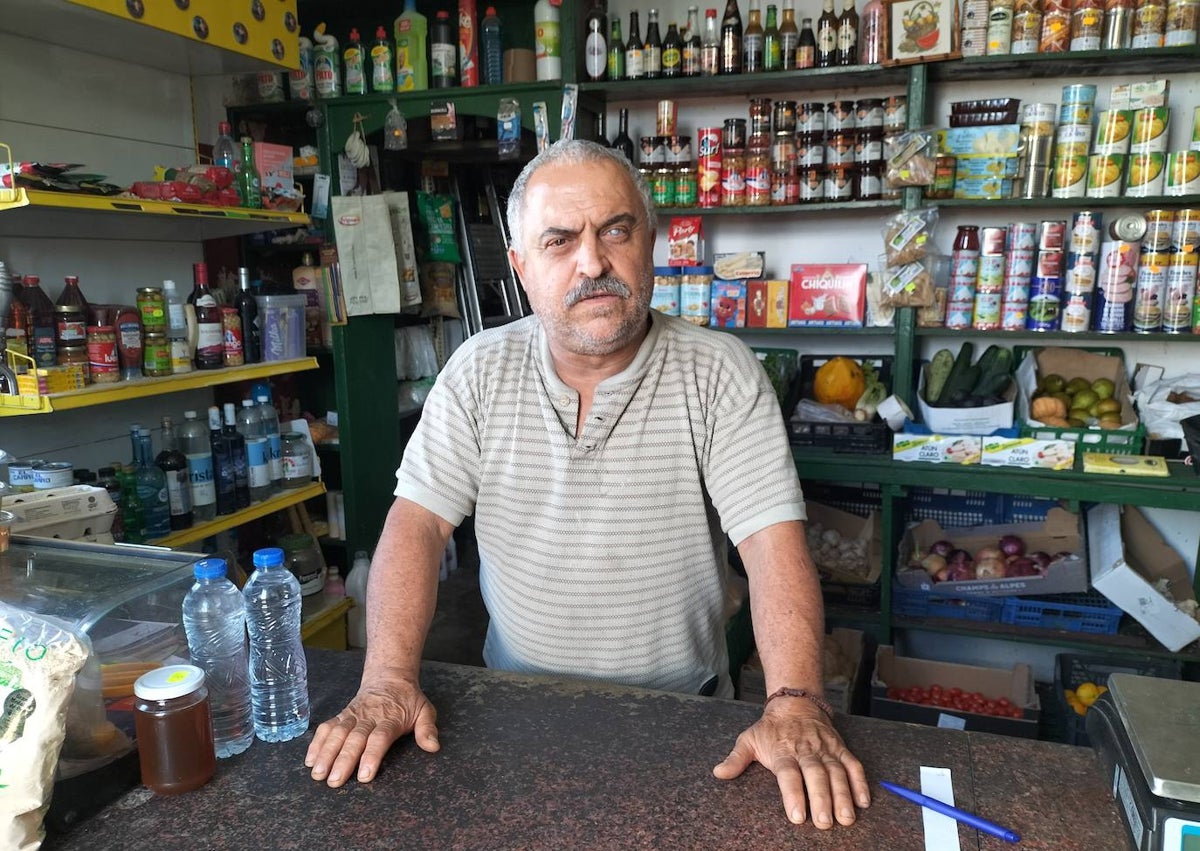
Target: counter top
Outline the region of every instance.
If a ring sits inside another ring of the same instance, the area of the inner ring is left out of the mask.
[[[866,767],[875,801],[853,827],[824,830],[787,823],[773,775],[756,764],[736,781],[718,782],[710,772],[761,710],[753,704],[604,685],[518,675],[470,667],[425,663],[422,683],[438,711],[442,751],[427,755],[408,736],[393,747],[375,781],[334,790],[310,779],[302,761],[312,733],[282,745],[255,742],[247,752],[219,763],[216,777],[201,790],[176,797],[156,798],[140,786],[64,837],[49,837],[48,851],[142,847],[157,849],[389,849],[415,847],[457,849],[812,848],[848,851],[924,849],[921,810],[879,788],[881,778],[918,789],[920,765],[947,767],[953,771],[956,804],[1023,834],[1018,847],[959,825],[963,851],[1125,849],[1124,830],[1095,757],[1089,749],[841,715],[836,725]],[[363,658],[357,653],[309,650],[314,725],[338,712],[357,688]]]

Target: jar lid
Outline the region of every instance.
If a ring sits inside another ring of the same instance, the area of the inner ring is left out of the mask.
[[[134,693],[136,697],[148,700],[166,700],[189,694],[204,685],[205,675],[201,668],[191,665],[172,665],[158,668],[145,673],[134,682]]]
[[[712,275],[714,272],[714,266],[689,266],[687,267],[683,267],[683,274],[688,275]]]
[[[654,266],[654,276],[673,276],[682,274],[682,267],[674,266]]]
[[[86,332],[95,334],[100,333],[114,333],[116,329],[111,325],[90,325],[86,327]]]
[[[81,312],[84,311],[82,307],[75,305],[55,305],[55,313]]]
[[[280,546],[285,553],[292,553],[313,548],[313,537],[304,533],[296,533],[279,537],[278,542]]]

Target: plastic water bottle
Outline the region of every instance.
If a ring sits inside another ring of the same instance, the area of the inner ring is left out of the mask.
[[[270,497],[272,492],[270,473],[270,441],[263,433],[260,412],[255,402],[249,399],[244,399],[236,417],[237,431],[244,437],[247,462],[247,471],[251,503],[259,502]]]
[[[253,558],[255,570],[243,588],[246,617],[250,638],[250,659],[249,666],[254,732],[261,741],[282,742],[298,737],[308,729],[310,709],[307,682],[307,665],[300,634],[301,608],[301,592],[298,580],[285,565],[283,549],[269,548],[255,551]]]
[[[246,751],[255,736],[251,717],[251,701],[243,601],[238,589],[226,577],[226,561],[218,558],[208,558],[195,563],[193,572],[196,582],[185,596],[183,604],[183,623],[193,664],[204,670],[211,704],[213,733],[217,758],[224,758]]]
[[[370,559],[366,551],[357,551],[350,571],[345,580],[345,595],[354,599],[355,605],[348,613],[348,642],[352,647],[365,648],[367,643],[366,630],[366,610],[368,577],[370,566]]]
[[[262,433],[268,439],[270,454],[269,464],[271,485],[271,493],[277,493],[281,492],[282,469],[280,428],[278,414],[268,395],[263,392],[256,395],[257,409],[262,425]]]
[[[485,85],[500,85],[503,81],[503,60],[502,25],[494,7],[488,6],[480,26],[481,36],[482,61]]]

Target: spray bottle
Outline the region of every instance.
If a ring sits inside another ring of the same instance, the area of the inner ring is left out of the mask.
[[[289,86],[291,99],[298,101],[313,101],[314,85],[313,58],[313,43],[307,38],[302,35],[298,37],[299,69],[289,71]]]
[[[323,22],[318,24],[314,32],[313,65],[316,90],[318,98],[332,98],[342,95],[339,48],[339,43],[336,37],[326,34],[326,26]]]

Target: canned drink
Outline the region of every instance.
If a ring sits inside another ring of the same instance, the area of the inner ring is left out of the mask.
[[[801,167],[798,176],[798,194],[800,203],[822,201],[824,197],[824,184],[825,180],[824,169],[818,166]]]
[[[825,127],[826,131],[853,130],[856,126],[856,111],[854,102],[847,100],[836,100],[828,103],[825,121]]]
[[[1169,107],[1147,107],[1134,111],[1132,119],[1132,135],[1130,149],[1131,153],[1164,153],[1167,147],[1170,113]]]
[[[1000,328],[1001,316],[1001,293],[997,292],[986,293],[982,292],[977,292],[973,311],[972,328],[979,331],[995,330]]]
[[[772,109],[772,127],[774,133],[794,133],[796,129],[796,102],[792,100],[775,100]]]
[[[1137,153],[1129,155],[1126,197],[1141,198],[1158,196],[1163,194],[1166,155],[1161,153]]]
[[[1026,329],[1032,331],[1049,331],[1058,330],[1061,324],[1060,303],[1062,293],[1060,276],[1043,276],[1035,275],[1031,280],[1030,298],[1027,310]]]
[[[883,124],[884,128],[891,130],[907,128],[907,97],[903,95],[894,95],[883,99],[883,107],[884,113]],[[1197,114],[1200,115],[1200,109]]]
[[[1098,122],[1094,147],[1094,152],[1100,154],[1125,154],[1129,152],[1132,133],[1132,110],[1106,110],[1099,113]]]
[[[1107,8],[1105,14],[1104,27],[1101,40],[1101,49],[1110,50],[1130,49],[1131,44],[1134,10],[1132,6],[1123,5],[1115,6]]]
[[[1061,330],[1065,332],[1078,333],[1086,331],[1090,328],[1093,293],[1070,293],[1065,295],[1065,301],[1062,307]]]
[[[672,136],[676,134],[677,118],[677,106],[674,100],[665,99],[658,102],[657,109],[656,131],[658,136]]]
[[[1193,253],[1200,249],[1200,209],[1183,209],[1175,212],[1175,219],[1172,227],[1171,246],[1172,251]]]
[[[35,464],[46,463],[41,461],[31,462],[13,461],[8,464],[10,489],[19,493],[34,491],[34,483],[33,471]]]
[[[32,468],[32,482],[34,490],[47,490],[72,486],[74,482],[74,470],[72,462],[44,462]]]
[[[807,133],[822,136],[826,128],[826,116],[824,102],[803,102],[798,105],[796,120],[796,130],[797,134]]]
[[[1166,278],[1165,295],[1163,310],[1163,331],[1174,334],[1187,333],[1191,330],[1192,309],[1196,291],[1198,256],[1194,253],[1180,253],[1170,255]]]
[[[1067,257],[1066,271],[1064,277],[1064,291],[1068,293],[1089,293],[1095,289],[1097,278],[1096,255],[1071,253]]]
[[[1088,172],[1086,196],[1090,198],[1106,198],[1121,197],[1123,183],[1122,179],[1124,172],[1126,157],[1122,155],[1112,154],[1096,154],[1088,157]]]
[[[1155,333],[1161,330],[1163,323],[1163,307],[1166,290],[1168,255],[1154,252],[1143,252],[1140,258],[1135,282],[1132,330],[1136,333]]]

